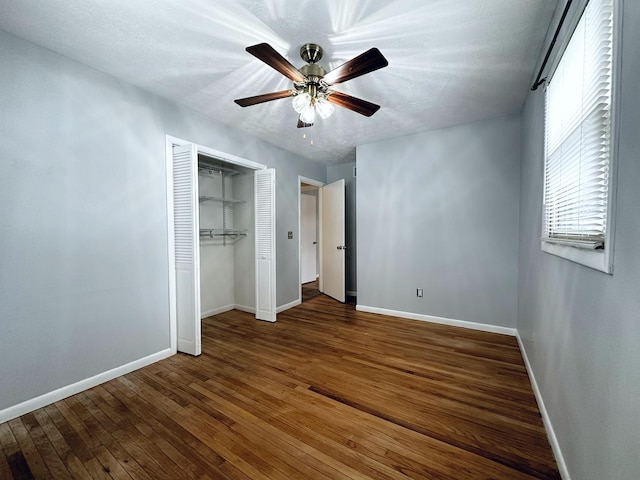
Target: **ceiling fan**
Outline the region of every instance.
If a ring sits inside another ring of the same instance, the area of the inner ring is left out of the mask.
[[[244,107],[293,96],[293,107],[299,113],[298,128],[309,127],[313,125],[316,113],[323,119],[331,115],[334,109],[333,104],[349,109],[368,117],[374,114],[381,106],[331,89],[333,85],[344,82],[387,66],[388,62],[377,48],[372,48],[329,72],[317,63],[323,57],[323,48],[316,44],[308,43],[301,47],[300,56],[307,64],[297,69],[266,42],[247,47],[246,51],[293,81],[293,89],[279,91],[235,100],[238,105]]]

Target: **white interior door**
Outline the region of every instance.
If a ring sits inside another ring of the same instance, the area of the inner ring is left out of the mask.
[[[275,228],[275,170],[271,169],[255,170],[255,238],[256,268],[256,319],[274,322],[276,318],[276,261]]]
[[[345,180],[341,179],[336,182],[323,186],[319,190],[321,226],[321,254],[320,291],[332,297],[341,302],[345,302],[345,253],[346,249],[345,242]]]
[[[192,355],[201,355],[200,285],[199,270],[199,230],[197,148],[192,144],[173,147],[173,180],[174,214],[175,258],[176,290],[177,339],[177,350]]]
[[[300,203],[301,231],[300,235],[301,265],[301,283],[308,283],[316,280],[317,274],[317,195],[300,194]]]

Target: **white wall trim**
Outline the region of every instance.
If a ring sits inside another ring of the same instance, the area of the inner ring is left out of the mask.
[[[198,152],[210,157],[230,163],[248,168],[256,170],[262,170],[267,168],[266,165],[256,162],[231,154],[224,152],[202,145],[197,142],[194,142],[169,135],[166,135],[167,141],[175,145],[183,145],[189,143],[196,145]]]
[[[134,361],[72,384],[57,389],[0,411],[0,423],[3,423],[41,408],[63,399],[81,392],[156,362],[169,357],[172,355],[172,349],[169,348]]]
[[[201,312],[201,319],[214,315],[226,312],[233,310],[233,309],[237,307],[233,304],[232,304],[221,307],[220,307],[213,309],[207,311]]]
[[[294,307],[301,304],[302,303],[300,298],[298,298],[298,299],[286,304],[280,306],[276,308],[276,313],[280,313],[284,311]]]
[[[507,335],[513,336],[517,336],[517,330],[512,328],[453,319],[409,312],[399,311],[361,305],[356,305],[356,310],[366,312],[423,321],[459,327]]]
[[[546,409],[546,407],[525,349],[524,344],[517,330],[516,336],[519,346],[535,396],[549,442],[553,451],[559,472],[563,480],[571,480],[571,478],[565,461],[557,438],[550,418]]]

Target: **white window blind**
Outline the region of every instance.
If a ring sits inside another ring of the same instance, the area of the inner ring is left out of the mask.
[[[612,70],[613,40],[613,0],[590,0],[546,89],[545,158],[543,240],[588,249],[604,248],[607,226],[607,208],[611,138]]]

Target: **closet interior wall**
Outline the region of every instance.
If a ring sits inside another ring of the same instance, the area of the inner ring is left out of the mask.
[[[248,169],[200,154],[198,158],[199,170],[198,180],[200,239],[200,274],[201,314],[202,318],[235,308],[251,311],[255,306],[254,228],[254,213],[253,170]]]

